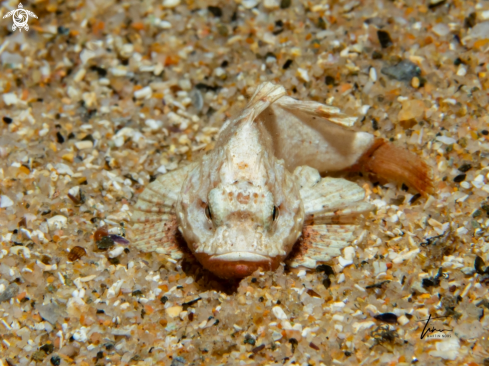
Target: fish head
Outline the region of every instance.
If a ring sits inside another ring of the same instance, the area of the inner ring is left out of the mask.
[[[191,172],[184,183],[176,209],[179,228],[190,249],[203,266],[221,278],[244,278],[260,268],[264,270],[275,270],[286,257],[301,234],[304,220],[304,210],[298,186],[294,176],[287,171],[282,160],[277,160],[273,156],[263,160],[268,161],[250,165],[250,169],[259,171],[230,175],[228,170],[240,169],[232,162],[221,165],[204,161],[202,165]]]

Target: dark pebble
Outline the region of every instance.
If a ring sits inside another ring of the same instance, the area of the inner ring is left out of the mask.
[[[383,313],[381,314],[375,315],[374,318],[379,321],[391,324],[396,324],[398,318],[396,314],[392,313]]]
[[[481,134],[485,136],[489,135],[489,131],[487,130],[483,130],[482,129]]]
[[[51,356],[50,363],[54,366],[59,366],[61,363],[61,358],[58,356],[53,356],[52,358]]]
[[[373,119],[371,120],[372,124],[372,128],[375,130],[379,130],[378,121],[375,119]]]
[[[411,82],[412,78],[421,74],[421,69],[415,64],[410,61],[406,60],[402,60],[402,61],[395,65],[382,68],[381,72],[386,75],[400,81],[404,81]]]
[[[222,11],[220,7],[214,6],[208,6],[208,10],[213,16],[217,17],[221,17],[222,15]]]
[[[58,26],[57,31],[58,34],[63,35],[68,35],[70,32],[69,28],[64,27],[62,26]]]
[[[164,296],[160,298],[160,302],[163,304],[165,304],[168,300],[169,299],[165,296]]]
[[[56,134],[57,139],[58,143],[62,144],[63,142],[64,144],[65,139],[59,131]]]
[[[322,17],[319,17],[317,23],[317,27],[324,30],[325,28],[326,30],[326,23]]]
[[[284,70],[288,69],[292,64],[294,62],[290,59],[289,59],[284,63],[283,68]]]
[[[5,116],[3,118],[3,122],[7,124],[11,124],[13,121],[13,119],[9,117]]]
[[[472,167],[472,165],[467,163],[468,164],[464,164],[458,168],[458,170],[464,173],[471,169]]]
[[[382,53],[377,51],[373,51],[372,55],[372,59],[377,60],[377,59],[381,59],[383,58],[383,54]]]
[[[466,177],[466,174],[459,174],[461,175],[457,175],[453,180],[454,182],[459,183],[464,181]]]
[[[390,35],[388,32],[380,30],[378,30],[377,33],[378,39],[382,47],[383,48],[387,48],[393,45]]]
[[[54,349],[54,344],[50,343],[48,344],[46,344],[40,347],[40,350],[44,352],[48,355],[52,353],[53,353]]]
[[[137,290],[133,291],[131,295],[134,297],[138,297],[142,296],[143,292],[140,290]]]
[[[107,236],[105,236],[96,242],[98,250],[106,250],[110,248],[115,245],[114,241],[111,237]]]
[[[10,300],[12,298],[17,295],[19,291],[19,286],[15,283],[11,283],[0,295],[0,303],[6,301]]]
[[[322,282],[326,290],[327,289],[331,286],[331,280],[329,278],[325,278]]]
[[[325,77],[325,81],[326,85],[331,85],[332,87],[335,83],[335,79],[331,76],[330,77],[329,75]]]
[[[465,18],[464,22],[464,26],[467,28],[471,28],[475,26],[476,24],[476,13],[472,12],[474,13],[470,13],[468,17]]]
[[[454,65],[457,66],[458,66],[464,62],[459,58],[456,58],[454,61]]]
[[[179,356],[174,356],[172,362],[170,366],[184,366],[186,363],[185,359]]]
[[[323,264],[316,267],[316,272],[322,272],[327,276],[331,275],[335,275],[335,274],[331,266]]]
[[[435,287],[439,286],[440,282],[440,279],[436,278],[424,278],[422,281],[422,287],[426,288],[431,287]]]
[[[261,351],[265,348],[265,344],[263,344],[259,346],[252,349],[252,352],[255,354]]]
[[[485,264],[483,260],[480,256],[476,256],[476,258],[474,262],[474,268],[477,274],[484,274],[485,272]]]
[[[255,345],[256,342],[254,338],[247,334],[245,337],[244,342],[246,344]]]
[[[280,7],[281,9],[285,9],[290,7],[291,3],[291,0],[281,0]]]

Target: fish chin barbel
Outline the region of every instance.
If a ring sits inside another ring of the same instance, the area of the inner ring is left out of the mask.
[[[274,270],[285,260],[294,267],[314,268],[318,262],[323,262],[341,254],[341,250],[353,240],[355,225],[344,225],[354,217],[373,209],[372,205],[364,201],[365,192],[360,186],[344,179],[321,177],[320,173],[345,170],[367,171],[391,180],[404,182],[426,196],[433,191],[431,169],[416,155],[365,132],[351,131],[355,118],[344,117],[337,108],[314,102],[301,102],[287,96],[284,87],[264,82],[257,89],[241,115],[222,126],[214,149],[206,153],[201,160],[159,177],[146,188],[140,196],[133,215],[132,242],[140,250],[162,252],[177,260],[183,255],[176,241],[177,229],[181,233],[191,251],[204,267],[222,278],[241,278],[251,274],[257,269]],[[292,257],[287,258],[298,238],[298,246]]]

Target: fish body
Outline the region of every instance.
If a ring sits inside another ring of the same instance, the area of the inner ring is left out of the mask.
[[[351,218],[372,210],[373,206],[364,200],[365,192],[360,186],[344,179],[321,177],[320,173],[347,169],[359,164],[366,166],[382,156],[375,156],[376,151],[382,146],[371,134],[350,130],[354,120],[341,114],[338,109],[313,102],[301,102],[287,96],[284,87],[265,82],[258,87],[247,106],[238,117],[224,124],[220,131],[215,147],[204,155],[201,160],[161,176],[147,187],[139,198],[133,218],[133,244],[141,250],[164,253],[176,259],[183,255],[176,241],[177,229],[181,233],[189,249],[204,267],[222,278],[243,278],[258,269],[275,270],[285,259],[292,267],[301,266],[311,268],[340,254],[340,250],[353,241],[356,225],[351,225]],[[289,256],[295,244],[299,244],[294,256]],[[429,168],[422,178],[429,181]]]

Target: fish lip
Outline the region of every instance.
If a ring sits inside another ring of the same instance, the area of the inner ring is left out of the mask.
[[[230,252],[222,254],[210,256],[209,260],[214,261],[226,261],[233,262],[238,261],[257,262],[261,262],[266,261],[270,262],[272,260],[270,257],[256,253],[251,252],[239,251],[234,252]]]

